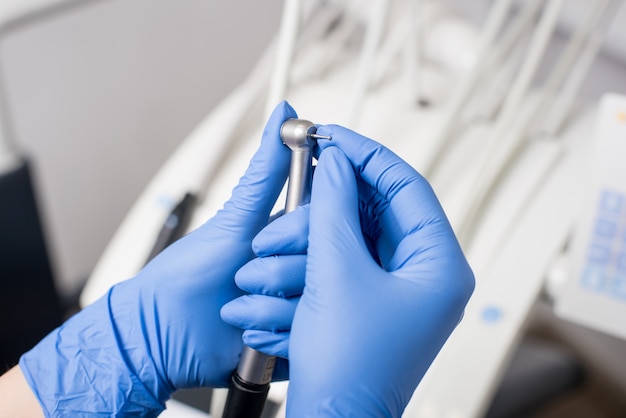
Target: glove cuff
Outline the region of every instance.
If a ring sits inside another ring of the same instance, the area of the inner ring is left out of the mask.
[[[117,416],[134,415],[151,417],[156,416],[165,409],[164,400],[169,397],[169,393],[159,393],[156,378],[144,383],[127,363],[126,356],[132,347],[122,348],[116,332],[110,308],[110,291],[106,295],[71,318],[60,327],[54,330],[34,347],[20,358],[19,365],[29,385],[38,399],[46,416],[63,417],[89,416],[98,415]],[[156,377],[156,371],[143,369],[141,374],[142,378],[151,373]],[[145,369],[154,366],[148,362],[144,362]]]

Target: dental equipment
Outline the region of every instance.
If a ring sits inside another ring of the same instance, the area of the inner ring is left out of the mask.
[[[486,58],[486,62],[482,64],[483,68],[493,70],[485,70],[481,74],[467,106],[470,111],[470,117],[466,116],[468,121],[477,120],[495,120],[497,113],[506,97],[506,93],[513,81],[514,75],[520,67],[523,57],[523,53],[528,47],[528,38],[533,29],[533,22],[537,19],[544,0],[534,0],[525,3],[512,19],[510,24],[505,28],[500,39],[494,46]]]
[[[429,100],[421,95],[421,71],[423,70],[421,61],[422,49],[421,44],[422,24],[420,14],[422,10],[421,0],[412,0],[406,3],[406,11],[404,7],[387,18],[392,19],[401,14],[398,24],[389,27],[388,34],[382,39],[376,55],[373,71],[369,87],[373,89],[379,88],[388,74],[389,70],[393,66],[392,62],[399,55],[402,59],[404,75],[408,85],[406,101],[411,105],[428,106]]]
[[[537,122],[535,126],[530,129],[532,135],[556,136],[563,126],[566,119],[571,112],[572,106],[580,87],[596,57],[602,43],[605,39],[622,4],[622,0],[606,0],[597,3],[581,26],[574,32],[569,43],[545,83],[544,96],[540,108],[536,110],[538,115],[543,115],[543,119]],[[558,92],[556,85],[561,85]]]
[[[251,418],[260,417],[266,400],[275,364],[276,358],[257,351],[245,345],[238,367],[231,380],[225,407],[222,418]],[[310,198],[313,170],[312,165],[313,147],[316,143],[315,139],[332,139],[329,137],[316,134],[316,127],[311,121],[300,119],[288,119],[281,127],[280,135],[283,142],[292,151],[286,202],[284,213],[286,214],[309,202]]]
[[[563,0],[551,0],[545,4],[544,11],[530,42],[529,50],[503,105],[493,131],[486,144],[486,148],[482,156],[481,168],[472,180],[471,195],[467,197],[468,204],[459,220],[457,229],[461,242],[467,243],[471,234],[471,229],[481,205],[492,187],[494,180],[501,172],[520,145],[522,138],[509,135],[510,127],[515,121],[526,98],[532,82],[557,22],[563,4]]]
[[[372,78],[372,71],[375,67],[376,51],[380,43],[383,36],[385,26],[385,22],[390,5],[388,0],[375,0],[371,9],[368,18],[368,27],[360,54],[357,70],[355,77],[355,82],[348,107],[346,118],[348,126],[352,126],[356,124],[365,99],[366,94],[371,84]]]
[[[409,89],[409,98],[410,102],[416,102],[419,106],[426,107],[430,105],[430,100],[423,96],[421,85],[421,73],[422,69],[420,64],[421,56],[421,50],[420,45],[421,41],[420,20],[420,14],[421,4],[420,0],[411,0],[409,4],[408,22],[409,34],[408,40],[404,49],[404,56],[405,74],[407,78]]]
[[[430,152],[429,158],[421,170],[424,175],[431,176],[436,167],[440,162],[449,146],[456,133],[456,127],[455,122],[459,114],[470,98],[483,72],[487,70],[483,65],[489,55],[489,51],[493,46],[498,35],[505,22],[512,5],[512,0],[503,0],[498,2],[494,2],[491,7],[485,24],[482,31],[476,57],[476,65],[470,73],[460,81],[457,91],[446,108],[441,129],[438,133],[434,141],[434,147]]]
[[[606,20],[613,9],[609,7],[610,1],[597,2],[585,22],[573,36],[545,83],[544,94],[539,103],[527,112],[520,111],[523,102],[551,35],[549,25],[553,25],[562,4],[557,0],[548,3],[526,59],[504,104],[492,135],[487,143],[487,150],[483,155],[483,161],[494,161],[490,164],[484,164],[477,177],[482,179],[480,182],[476,181],[471,189],[472,198],[468,200],[468,209],[460,220],[458,228],[460,239],[467,244],[470,242],[480,207],[493,187],[493,183],[484,179],[495,179],[518,151],[526,139],[527,126],[532,126],[536,120],[540,119],[553,102],[557,89],[565,77],[566,69],[571,67],[598,25],[602,17]],[[577,90],[577,85],[583,80],[581,76],[576,80],[572,80],[568,89]],[[570,106],[566,100],[560,105],[569,110]],[[518,126],[518,129],[510,129],[511,126]],[[584,71],[585,65],[579,68]]]
[[[292,63],[299,26],[301,10],[301,0],[286,0],[284,10],[281,22],[280,35],[277,41],[277,52],[275,58],[276,62],[270,83],[270,90],[267,100],[266,113],[269,114],[279,100],[284,99],[288,84],[288,76]]]
[[[161,229],[158,234],[153,247],[146,261],[148,262],[162,251],[168,246],[183,236],[187,231],[197,200],[197,194],[188,191],[179,202],[175,205],[166,218]]]

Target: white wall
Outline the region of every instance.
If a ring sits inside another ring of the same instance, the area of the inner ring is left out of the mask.
[[[248,72],[277,30],[283,3],[277,0],[254,2],[239,0],[224,1],[111,0],[107,1],[85,1],[80,7],[13,30],[0,40],[0,62],[6,95],[14,126],[15,139],[20,149],[30,156],[36,165],[38,187],[61,291],[66,294],[75,291],[92,268],[118,225],[144,186],[176,146],[194,127]]]

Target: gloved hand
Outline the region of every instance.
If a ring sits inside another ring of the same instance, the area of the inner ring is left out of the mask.
[[[224,321],[243,330],[243,340],[245,344],[261,352],[281,358],[288,358],[288,347],[291,326],[295,310],[304,287],[306,264],[306,253],[308,244],[309,208],[308,204],[276,219],[262,230],[253,240],[252,247],[257,257],[246,264],[236,273],[235,280],[238,287],[248,293],[224,305],[221,312]]]
[[[320,140],[317,145],[322,149],[315,175],[311,204],[279,218],[262,230],[252,243],[258,257],[247,264],[236,274],[236,283],[249,293],[226,304],[222,310],[224,320],[243,329],[246,343],[262,352],[290,358],[290,381],[287,413],[292,416],[400,416],[417,385],[443,344],[459,321],[474,286],[474,278],[436,196],[426,181],[406,163],[380,144],[338,126],[318,127],[318,134],[332,136],[332,141]]]
[[[153,260],[134,278],[116,285],[103,297],[77,314],[20,358],[20,368],[48,416],[155,416],[162,411],[165,402],[176,389],[195,386],[226,386],[230,376],[237,365],[242,346],[241,330],[224,323],[220,317],[220,309],[227,302],[242,294],[233,281],[236,271],[253,257],[251,246],[252,239],[267,223],[270,212],[288,174],[291,151],[280,142],[279,130],[285,120],[296,116],[295,111],[284,102],[275,109],[266,126],[261,145],[244,176],[223,209],[204,225],[167,248]]]
[[[322,150],[313,181],[305,287],[294,316],[289,344],[290,378],[287,411],[291,416],[306,417],[311,416],[400,417],[414,390],[445,341],[458,323],[474,286],[473,274],[436,197],[426,180],[393,153],[377,143],[339,126],[321,126],[317,133],[332,136],[332,141],[320,140],[318,144]],[[359,216],[359,195],[366,206],[365,216]]]

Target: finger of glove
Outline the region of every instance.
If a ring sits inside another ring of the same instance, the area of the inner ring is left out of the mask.
[[[384,267],[399,276],[411,279],[420,278],[432,278],[442,282],[435,285],[440,289],[451,284],[459,291],[460,299],[466,298],[472,291],[474,282],[473,275],[440,204],[428,182],[405,162],[385,147],[348,129],[334,125],[326,125],[318,128],[318,134],[331,136],[333,140],[318,140],[322,156],[334,146],[340,148],[352,163],[360,179],[372,188],[375,192],[364,193],[365,187],[361,186],[360,194],[376,198],[367,202],[370,206],[375,202],[374,214],[389,239],[386,251],[389,258]],[[385,251],[380,248],[381,240],[377,249],[384,263]],[[451,280],[443,280],[440,271],[450,272],[445,277]],[[391,212],[386,209],[384,202],[388,202]]]
[[[286,298],[301,295],[303,290],[306,270],[306,255],[296,255],[274,256],[255,258],[246,264],[236,273],[235,282],[240,289],[252,294],[256,294]]]
[[[288,358],[288,348],[290,332],[286,331],[273,332],[256,330],[246,330],[243,334],[243,343],[256,350],[269,355],[284,358]]]
[[[366,260],[376,265],[370,255],[361,231],[357,183],[354,171],[348,159],[339,148],[331,147],[322,152],[318,161],[316,172],[313,181],[312,194],[310,206],[310,229],[306,284],[309,285],[309,280],[324,279],[325,274],[313,274],[309,277],[309,269],[331,269],[342,267],[349,270],[348,264],[354,264],[359,265]]]
[[[299,298],[291,298],[287,299],[276,297],[257,295],[245,295],[231,301],[223,306],[220,313],[222,320],[231,325],[246,330],[259,330],[275,332],[290,330],[292,321]]]
[[[357,184],[359,192],[362,230],[369,246],[373,247],[375,255],[383,268],[388,269],[392,267],[390,260],[393,256],[396,248],[399,243],[404,237],[402,232],[399,227],[388,201],[381,196],[377,191],[367,184],[361,179],[357,179]]]
[[[318,139],[318,145],[321,150],[321,156],[328,148],[337,147],[343,151],[352,164],[358,176],[366,183],[378,191],[383,198],[388,201],[403,234],[407,235],[421,229],[424,225],[442,220],[447,220],[438,200],[428,182],[407,163],[387,148],[376,142],[341,126],[335,125],[321,125],[316,132],[320,135],[331,136],[332,140]]]
[[[305,254],[307,249],[308,241],[308,230],[309,206],[308,204],[295,210],[276,219],[260,231],[253,240],[252,244],[252,248],[256,255],[260,257],[282,254]]]
[[[234,189],[231,197],[214,219],[225,229],[231,231],[238,231],[256,234],[268,221],[269,215],[288,175],[290,159],[290,151],[282,142],[280,135],[280,128],[285,120],[297,117],[295,110],[286,102],[282,102],[273,111],[264,129],[260,146],[253,157],[244,175]]]

